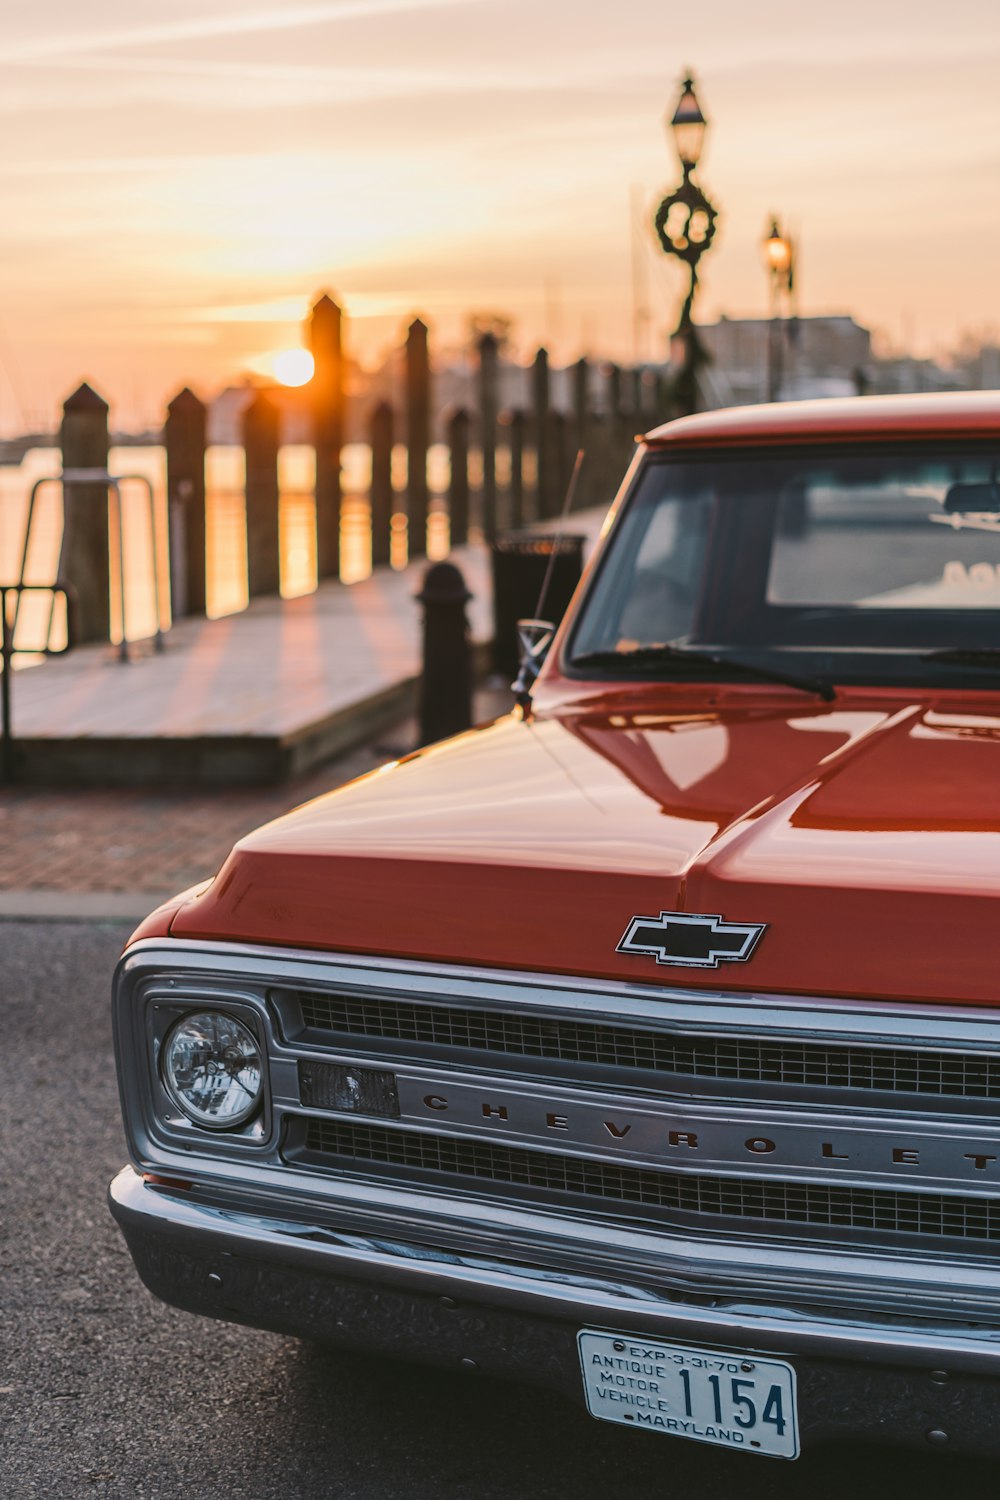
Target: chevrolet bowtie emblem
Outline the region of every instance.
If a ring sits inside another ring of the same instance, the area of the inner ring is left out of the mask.
[[[721,916],[670,912],[661,912],[658,917],[634,916],[616,950],[621,953],[653,957],[661,965],[715,968],[722,962],[746,962],[767,924],[725,922]]]

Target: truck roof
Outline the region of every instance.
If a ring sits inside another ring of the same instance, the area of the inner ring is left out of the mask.
[[[811,400],[718,409],[676,419],[647,433],[644,441],[652,448],[713,448],[730,445],[807,444],[831,440],[880,441],[896,438],[922,440],[970,437],[1000,439],[1000,390],[987,391]]]

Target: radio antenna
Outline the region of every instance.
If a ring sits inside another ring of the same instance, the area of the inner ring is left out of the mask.
[[[558,531],[552,539],[552,544],[536,608],[535,619],[518,621],[518,633],[522,652],[517,676],[512,686],[516,702],[524,713],[530,708],[532,687],[555,631],[554,625],[542,617],[562,533]],[[562,525],[572,507],[586,451],[581,447],[577,453],[558,521]]]
[[[581,447],[577,452],[561,510],[557,519],[560,525],[565,522],[573,504],[585,456],[585,450]],[[557,532],[549,557],[541,588],[535,613],[536,618],[542,618],[544,604],[547,597],[559,545],[561,532]]]

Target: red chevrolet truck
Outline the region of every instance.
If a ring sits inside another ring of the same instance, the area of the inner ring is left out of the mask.
[[[577,594],[533,682],[541,651],[525,664],[518,710],[314,801],[240,840],[214,880],[155,912],[129,942],[114,980],[114,1026],[130,1163],[112,1183],[111,1205],[144,1283],[163,1300],[191,1311],[359,1350],[499,1375],[564,1392],[602,1421],[791,1460],[806,1446],[850,1438],[991,1454],[1000,1448],[1000,393],[804,403],[708,413],[672,422],[642,439]]]

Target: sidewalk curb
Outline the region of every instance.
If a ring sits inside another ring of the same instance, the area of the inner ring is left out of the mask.
[[[39,889],[18,891],[0,891],[0,921],[116,921],[137,923],[175,893],[96,892],[92,891],[67,892]]]

